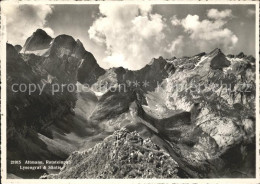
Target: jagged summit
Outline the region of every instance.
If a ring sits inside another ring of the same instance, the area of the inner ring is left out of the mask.
[[[7,54],[6,52],[7,57],[14,59],[17,59],[19,56],[17,51],[14,46],[8,43],[6,44],[6,48]],[[8,59],[7,62],[9,61]]]
[[[197,57],[195,56],[201,57],[207,54],[205,52],[201,52],[201,53],[195,55],[192,57]]]
[[[238,58],[243,58],[247,56],[242,52],[241,52],[235,56]]]
[[[157,57],[159,58],[152,58],[152,60],[146,65],[152,65],[157,62],[165,62],[166,60],[161,56]]]
[[[177,58],[174,56],[170,58],[165,59],[168,61],[172,61]]]
[[[26,41],[21,51],[24,52],[29,51],[33,51],[46,49],[48,48],[51,41],[52,41],[52,37],[49,36],[45,31],[41,29],[37,29]]]
[[[66,48],[69,48],[75,46],[76,42],[74,38],[71,36],[64,34],[60,34],[62,35],[59,35],[55,38],[54,39],[52,43],[52,45],[57,45],[62,46]]]
[[[73,53],[74,53],[75,48],[77,47],[77,43],[73,37],[65,34],[63,34],[56,37],[55,37],[51,43],[49,50],[49,54],[52,55],[56,55],[60,57],[64,56],[65,55],[69,55]],[[83,56],[78,56],[76,57],[80,58]],[[86,52],[84,48],[83,51],[84,52]]]
[[[21,51],[22,47],[21,45],[16,45],[14,46],[18,53]]]
[[[218,48],[215,48],[215,49],[211,51],[208,55],[212,55],[221,54],[222,53],[223,54],[222,50]]]
[[[64,160],[68,158],[68,164],[63,167],[59,174],[45,176],[45,178],[107,178],[154,177],[158,178],[175,177],[240,177],[255,177],[255,141],[255,74],[254,57],[246,56],[240,59],[235,56],[231,58],[227,56],[218,48],[207,54],[203,53],[189,57],[176,58],[172,60],[167,60],[161,57],[153,59],[151,63],[138,70],[132,71],[122,67],[105,70],[98,65],[93,55],[85,49],[81,42],[68,35],[60,35],[53,39],[44,40],[50,38],[41,30],[36,30],[34,34],[27,40],[26,47],[34,49],[43,47],[42,54],[37,55],[38,51],[28,51],[18,53],[12,45],[7,44],[7,93],[8,97],[7,116],[8,160]],[[25,93],[14,93],[11,86],[15,84],[47,84],[41,95],[36,91],[29,95]],[[79,85],[83,90],[70,91],[67,87],[63,91],[52,94],[51,84]],[[8,172],[24,178],[24,171],[13,169],[8,161]],[[57,171],[47,170],[40,171],[36,170],[32,177],[37,177],[45,173],[57,173]],[[241,90],[241,83],[252,84],[249,92]],[[225,90],[226,83],[233,90]]]
[[[35,36],[40,36],[47,37],[51,37],[42,29],[38,29],[32,34]]]
[[[97,63],[94,57],[91,52],[86,51],[81,41],[80,40],[76,40],[71,36],[64,34],[62,34],[52,39],[45,31],[41,29],[37,29],[27,40],[21,52],[23,54],[34,54],[38,56],[42,56],[45,58],[49,58],[45,62],[45,69],[53,75],[58,75],[56,71],[63,70],[63,72],[67,73],[67,77],[74,79],[76,75],[78,81],[82,83],[88,82],[86,83],[92,84],[96,81],[99,76],[104,74],[105,70],[100,67]],[[70,72],[67,72],[69,68]],[[66,77],[63,75],[64,79]]]
[[[76,41],[78,45],[82,46],[83,47],[84,47],[82,42],[78,39]]]
[[[208,54],[208,56],[210,56],[212,58],[210,62],[210,67],[213,69],[223,69],[224,67],[228,67],[230,65],[230,61],[228,60],[227,59],[225,55],[221,50],[222,49],[217,48],[215,49]]]
[[[94,148],[79,152],[74,152],[68,159],[68,164],[65,164],[59,174],[47,175],[42,176],[41,179],[76,178],[84,178],[82,179],[91,178],[179,178],[178,173],[178,165],[175,160],[172,159],[169,154],[162,149],[160,149],[158,145],[154,144],[151,139],[144,139],[136,132],[131,132],[124,128],[114,132],[114,134],[106,138],[103,143],[97,144]],[[78,172],[79,170],[85,172]]]

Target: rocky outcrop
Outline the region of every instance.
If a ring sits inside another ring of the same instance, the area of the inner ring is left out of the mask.
[[[54,39],[52,43],[48,52],[49,54],[49,58],[54,60],[49,62],[49,66],[52,71],[57,71],[57,68],[52,66],[56,65],[60,67],[58,71],[63,70],[63,73],[74,76],[75,81],[78,81],[83,84],[87,83],[87,84],[91,85],[97,81],[98,77],[104,74],[105,70],[100,67],[92,54],[84,49],[83,44],[79,40],[75,41],[71,36],[65,35],[60,35]],[[56,57],[61,63],[55,63]],[[62,74],[61,78],[64,78],[64,75]]]
[[[20,45],[16,45],[14,46],[18,53],[22,50],[22,46]]]
[[[214,69],[223,69],[224,67],[228,67],[230,65],[230,61],[227,60],[225,55],[224,55],[220,49],[216,49],[212,51],[209,55],[211,58],[212,56],[210,63],[211,68]]]
[[[8,160],[27,159],[60,159],[65,160],[73,150],[81,150],[70,155],[68,161],[58,175],[47,175],[42,178],[135,178],[142,177],[146,178],[187,177],[195,178],[202,177],[255,177],[255,87],[255,57],[243,55],[226,57],[222,50],[216,49],[209,53],[202,53],[189,57],[166,59],[161,57],[154,59],[142,69],[135,71],[128,70],[122,67],[105,70],[100,67],[91,53],[85,50],[81,42],[68,35],[60,35],[53,39],[46,35],[43,30],[37,30],[26,42],[23,48],[25,52],[18,53],[13,45],[7,44],[7,113],[8,123]],[[14,93],[10,86],[15,83],[32,83],[46,85],[40,97],[37,90],[31,95],[23,93]],[[82,86],[86,83],[93,88],[86,92],[75,91],[71,92],[67,90],[52,95],[50,85],[55,84],[71,84]],[[8,165],[8,172],[20,177],[26,177],[21,172]],[[116,131],[124,127],[129,130]],[[39,171],[36,176],[42,175],[43,171]],[[144,140],[149,138],[149,144]]]
[[[91,85],[97,81],[98,77],[104,74],[105,70],[100,67],[94,57],[90,52],[86,51],[82,43],[78,40],[76,40],[72,37],[68,35],[59,35],[53,39],[43,30],[39,29],[34,32],[32,36],[28,38],[21,52],[26,54],[25,59],[27,61],[34,65],[36,64],[53,76],[57,77],[61,81],[66,83],[79,81],[81,83],[87,83]],[[32,55],[42,56],[37,58]]]
[[[157,58],[153,58],[150,63],[146,65],[146,66],[139,70],[134,71],[126,69],[122,67],[116,68],[112,68],[107,71],[105,75],[100,77],[98,81],[98,82],[103,84],[106,83],[110,84],[111,83],[117,83],[126,86],[128,90],[139,89],[141,89],[145,91],[151,91],[155,89],[163,80],[164,79],[175,72],[175,68],[173,64],[169,62],[165,59],[161,57]]]
[[[94,83],[100,75],[105,71],[99,67],[92,54],[86,51],[80,41],[75,41],[72,37],[63,35],[59,36],[53,40],[42,30],[37,30],[26,42],[24,48],[26,51],[19,54],[15,48],[11,45],[7,43],[7,92],[8,104],[7,108],[8,130],[8,160],[40,160],[51,159],[64,160],[77,144],[67,138],[65,132],[68,134],[72,132],[77,136],[76,141],[80,142],[82,136],[92,135],[91,126],[86,124],[86,118],[79,116],[75,117],[74,110],[78,98],[82,99],[82,95],[77,95],[77,88],[75,87],[78,80],[78,72],[87,82]],[[13,173],[21,177],[26,177],[26,173],[18,168],[8,164],[8,172]],[[18,84],[17,89],[21,83],[27,87],[27,92],[16,92],[12,90],[12,84]],[[69,91],[67,87],[61,89],[61,85],[74,85],[75,91]],[[28,89],[29,85],[33,85],[37,86],[35,91],[29,93]],[[32,176],[36,177],[42,174],[43,170],[32,172]],[[59,87],[58,91],[53,94],[53,84]],[[44,48],[44,55],[35,49],[41,49]],[[82,66],[88,69],[79,71]],[[40,95],[39,86],[43,89]],[[87,66],[89,62],[91,67]],[[92,67],[98,70],[92,70]],[[64,149],[62,146],[68,146]],[[61,140],[62,136],[65,141]],[[56,147],[51,145],[50,144],[56,145]],[[87,79],[89,75],[91,78]]]
[[[255,128],[255,85],[254,81],[255,73],[255,67],[247,58],[226,58],[223,53],[217,49],[197,60],[191,58],[175,59],[176,72],[160,85],[157,91],[151,93],[161,99],[161,103],[166,105],[165,109],[160,113],[168,113],[170,110],[191,112],[191,123],[188,121],[178,124],[173,123],[165,128],[163,134],[166,140],[171,142],[173,150],[179,154],[182,161],[188,163],[191,167],[195,167],[197,172],[208,177],[212,176],[217,177],[224,175],[230,177],[237,177],[238,173],[247,173],[242,177],[250,177],[254,176],[254,158],[250,160],[247,154],[254,154],[251,148],[255,143],[255,133],[252,133]],[[246,149],[246,153],[240,150],[235,160],[229,161],[231,150],[239,150]],[[195,60],[194,68],[183,67],[183,63],[188,63]],[[149,108],[159,108],[154,105]],[[216,64],[212,69],[212,62]],[[245,163],[252,163],[246,166]],[[247,126],[244,122],[248,122]],[[232,167],[237,164],[237,167]]]
[[[178,178],[178,164],[171,158],[169,154],[156,145],[149,139],[144,139],[136,132],[130,132],[125,129],[120,129],[122,130],[115,131],[113,135],[107,137],[103,142],[98,144],[91,149],[79,152],[74,152],[66,161],[66,163],[61,170],[59,174],[45,175],[40,178],[44,179],[61,179],[72,178],[76,179],[97,178]]]
[[[7,169],[9,173],[15,173],[17,176],[24,177],[30,172],[23,172],[17,167],[10,164],[10,160],[22,160],[20,161],[36,159],[36,160],[43,159],[64,159],[69,155],[65,154],[57,154],[47,149],[47,145],[42,141],[39,138],[37,134],[39,133],[47,137],[52,138],[52,130],[48,128],[50,124],[55,124],[57,119],[60,119],[69,114],[71,114],[71,109],[76,100],[72,93],[65,92],[61,95],[52,96],[50,85],[46,85],[40,96],[39,88],[37,88],[30,93],[28,89],[30,85],[36,85],[42,87],[43,85],[42,81],[44,80],[42,75],[30,65],[24,61],[21,55],[17,53],[16,49],[11,45],[7,43],[7,141]],[[19,91],[19,85],[22,85],[26,87],[25,91]],[[44,170],[42,170],[37,173],[39,175]],[[13,86],[14,84],[18,86]]]
[[[45,31],[41,29],[37,29],[33,34],[33,35],[28,38],[25,43],[21,51],[22,52],[24,53],[28,51],[33,51],[47,49],[49,46],[52,40],[52,39]]]
[[[241,52],[235,56],[238,58],[244,58],[246,55],[242,52]]]

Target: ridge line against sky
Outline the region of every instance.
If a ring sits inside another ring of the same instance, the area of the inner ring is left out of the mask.
[[[150,62],[151,58],[162,56],[166,58],[186,56],[190,56],[204,51],[208,52],[216,48],[222,49],[224,53],[229,54],[230,53],[237,54],[242,51],[246,54],[255,56],[255,5],[152,5],[148,4],[136,5],[103,4],[97,5],[45,5],[41,4],[37,5],[19,5],[15,4],[3,10],[7,17],[7,38],[9,43],[23,45],[25,41],[36,29],[41,28],[45,30],[50,36],[55,37],[61,34],[67,34],[82,41],[86,50],[92,52],[101,67],[105,68],[122,66],[133,70],[142,68],[145,65]]]

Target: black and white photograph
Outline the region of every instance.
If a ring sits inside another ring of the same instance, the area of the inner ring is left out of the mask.
[[[166,179],[171,182],[188,179],[252,179],[258,182],[259,140],[259,81],[259,1],[185,1],[116,1],[1,1],[1,177],[2,183],[15,181],[22,182],[27,179],[34,181],[47,181],[55,179],[105,179],[155,179]],[[147,180],[132,180],[141,183]]]

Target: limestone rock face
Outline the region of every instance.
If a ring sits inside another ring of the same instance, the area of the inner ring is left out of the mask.
[[[220,49],[216,49],[214,50],[209,54],[212,58],[210,62],[210,65],[212,69],[221,69],[225,67],[228,67],[230,65],[230,61],[227,60],[225,55],[224,55]]]
[[[177,149],[182,159],[187,161],[192,166],[196,167],[198,172],[200,170],[205,174],[206,167],[209,167],[207,176],[217,176],[222,175],[236,177],[238,172],[246,173],[245,178],[254,175],[254,161],[244,155],[253,154],[251,147],[255,145],[255,133],[252,133],[255,128],[255,84],[254,80],[255,74],[255,66],[251,62],[249,58],[240,58],[236,57],[232,58],[228,58],[217,49],[195,60],[194,58],[175,59],[171,62],[175,63],[176,72],[164,81],[157,91],[150,93],[154,95],[166,100],[160,103],[166,104],[165,110],[160,113],[169,112],[170,110],[191,112],[191,122],[186,121],[186,124],[180,124],[172,123],[172,130],[178,131],[179,138],[174,138],[168,130],[162,134],[172,142],[174,149]],[[232,161],[230,152],[241,149],[245,148],[247,153],[243,151],[239,151],[237,157]],[[193,61],[194,67],[189,68],[184,66],[192,62]],[[245,166],[244,163],[251,163],[251,166]],[[237,163],[241,163],[236,167],[232,167]],[[212,68],[212,62],[217,64]],[[232,168],[228,168],[229,164]]]
[[[45,31],[41,29],[37,29],[33,34],[32,36],[27,39],[21,51],[22,52],[31,51],[47,49],[48,48],[50,43],[51,43],[52,39]]]
[[[7,117],[8,125],[8,160],[30,160],[33,158],[37,160],[54,159],[58,160],[67,158],[71,150],[75,150],[77,146],[67,134],[74,132],[77,141],[82,139],[81,137],[85,135],[92,135],[90,125],[86,124],[86,117],[80,115],[75,118],[75,108],[77,113],[82,114],[75,105],[82,104],[82,101],[88,104],[84,112],[91,113],[91,109],[95,107],[96,96],[90,92],[83,95],[77,92],[76,84],[85,81],[91,83],[96,82],[99,76],[103,74],[105,70],[99,67],[93,55],[85,50],[80,40],[76,41],[72,37],[65,35],[61,35],[53,39],[42,30],[37,30],[26,42],[20,54],[12,45],[7,44],[7,91],[8,101],[7,109],[8,113]],[[13,84],[21,85],[26,85],[27,89],[25,92],[16,92],[11,89]],[[14,173],[18,176],[22,177],[26,177],[26,173],[16,170],[8,164],[8,172]],[[42,174],[43,170],[33,173],[34,177],[38,177]],[[69,91],[67,85],[73,85],[75,90]],[[36,88],[29,94],[29,86]],[[54,93],[53,85],[56,85],[58,90]],[[65,143],[61,138],[65,139]],[[62,90],[62,85],[65,86]]]
[[[86,50],[81,42],[68,35],[60,35],[55,38],[51,38],[42,30],[37,30],[26,42],[21,51],[7,43],[7,112],[8,160],[33,159],[37,160],[58,159],[69,161],[57,175],[52,175],[51,171],[44,170],[34,173],[36,178],[47,173],[43,178],[169,178],[248,177],[255,177],[255,126],[256,122],[255,107],[256,90],[255,77],[255,58],[244,54],[226,56],[221,50],[215,49],[209,53],[202,53],[189,57],[165,59],[161,57],[155,58],[142,69],[135,71],[128,70],[122,67],[105,70],[98,65],[94,56]],[[13,92],[11,86],[15,83],[35,84],[46,87],[39,96],[39,89],[31,94]],[[52,84],[63,85],[73,84],[81,87],[71,92],[67,88],[52,95]],[[21,177],[28,177],[8,164],[8,173]],[[86,83],[91,88],[86,91],[81,91]]]
[[[42,176],[41,178],[45,179],[88,178],[178,178],[178,165],[170,156],[170,155],[156,145],[149,139],[142,139],[137,132],[130,132],[124,129],[113,132],[113,135],[107,137],[103,142],[98,144],[92,148],[84,151],[72,153],[70,157],[65,161],[68,162],[64,165],[59,174]]]

